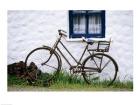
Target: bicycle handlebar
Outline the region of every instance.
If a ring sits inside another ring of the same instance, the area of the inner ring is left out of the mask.
[[[64,33],[68,33],[66,31],[59,29],[58,31],[59,35],[62,35],[66,37],[68,36]]]

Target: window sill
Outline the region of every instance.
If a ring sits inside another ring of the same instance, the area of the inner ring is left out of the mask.
[[[69,42],[82,42],[84,40],[81,38],[67,38],[66,40]],[[87,38],[94,41],[108,41],[112,38]]]

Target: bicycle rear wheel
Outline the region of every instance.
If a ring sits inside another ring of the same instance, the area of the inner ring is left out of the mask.
[[[43,77],[42,78],[46,80],[44,81],[49,81],[53,79],[57,74],[58,76],[58,74],[61,69],[61,60],[57,52],[55,51],[52,52],[54,53],[50,52],[53,50],[51,48],[46,46],[47,47],[43,47],[37,48],[31,51],[27,56],[25,60],[26,67],[26,71],[27,69],[28,73],[32,73],[31,69],[29,69],[31,64],[34,63],[37,67],[37,71],[40,71],[41,73],[41,75],[38,75],[38,72],[34,72],[36,73],[32,75],[36,76],[36,81],[39,78],[41,77],[38,77],[43,75]],[[29,79],[27,79],[29,83],[33,83],[35,80],[34,78],[33,80],[31,76]]]
[[[112,84],[115,80],[117,75],[118,67],[118,66],[115,60],[110,56],[106,54],[102,53],[97,53],[95,54],[90,56],[85,59],[83,63],[83,72],[82,74],[85,80],[88,84],[94,83],[98,82],[96,83],[103,83],[101,84],[106,85],[108,86]]]

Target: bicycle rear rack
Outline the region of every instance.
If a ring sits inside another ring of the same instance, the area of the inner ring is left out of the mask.
[[[88,51],[92,51],[101,52],[109,52],[110,45],[110,41],[99,41],[95,43],[92,43],[94,44],[89,46],[92,48],[88,48]]]

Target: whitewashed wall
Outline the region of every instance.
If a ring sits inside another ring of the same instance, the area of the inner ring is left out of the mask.
[[[67,31],[68,31],[69,24],[68,17],[68,11],[8,11],[8,64],[10,64],[22,60],[24,61],[28,53],[33,49],[37,47],[39,47],[45,44],[45,45],[52,46],[58,36],[57,31],[59,29],[63,29]],[[110,53],[117,62],[119,66],[119,73],[118,75],[121,80],[132,80],[133,78],[133,11],[106,11],[106,35],[107,39],[111,37],[113,41],[111,45]],[[83,50],[85,44],[81,42],[71,42],[64,40],[63,39],[64,44],[66,44],[69,49],[73,54],[74,56],[79,58],[79,56]],[[62,67],[68,69],[68,65],[64,62],[63,61],[64,66]],[[68,54],[67,57],[69,58]]]

